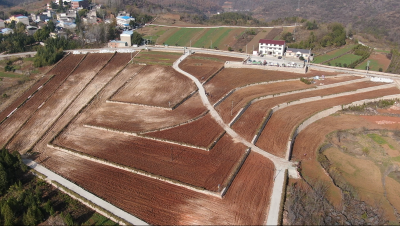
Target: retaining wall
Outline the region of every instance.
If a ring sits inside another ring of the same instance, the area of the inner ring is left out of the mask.
[[[225,64],[225,68],[240,68],[259,69],[263,70],[280,71],[291,72],[295,73],[306,74],[306,69],[304,68],[300,68],[282,67],[271,66],[257,65],[250,65],[244,64],[241,62],[237,62],[227,61]]]

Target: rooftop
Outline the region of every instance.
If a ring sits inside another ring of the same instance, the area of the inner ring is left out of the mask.
[[[310,51],[311,50],[303,49],[289,48],[287,48],[287,51],[296,52],[305,53],[309,53]]]
[[[271,40],[261,39],[260,38],[259,43],[268,44],[284,45],[285,45],[285,41],[281,40]]]
[[[116,18],[126,19],[130,19],[132,17],[126,16],[119,16]]]

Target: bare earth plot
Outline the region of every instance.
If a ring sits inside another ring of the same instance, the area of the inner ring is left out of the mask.
[[[146,66],[143,70],[130,81],[111,98],[111,100],[115,101],[161,107],[167,108],[171,108],[182,101],[186,97],[197,89],[197,88],[191,80],[176,71],[170,67],[154,66]]]
[[[341,86],[324,89],[316,90],[311,90],[307,92],[298,93],[284,96],[276,96],[276,97],[259,101],[252,104],[237,121],[232,127],[235,131],[247,140],[251,141],[257,132],[266,116],[272,108],[280,104],[289,102],[305,98],[313,97],[318,96],[325,96],[339,93],[352,91],[358,89],[365,88],[378,85],[377,83],[371,82],[359,82]],[[339,83],[342,80],[338,80]]]
[[[0,125],[0,129],[2,136],[0,136],[0,144],[2,148],[7,142],[19,129],[38,109],[57,89],[64,81],[68,77],[72,71],[81,61],[86,55],[74,55],[70,54],[64,59],[54,68],[47,75],[55,75],[45,86],[36,92],[34,96],[30,99],[16,111],[15,111],[11,117],[4,121]],[[28,94],[31,95],[30,89]],[[24,100],[18,100],[19,102]]]
[[[216,102],[226,94],[233,89],[239,87],[244,86],[250,84],[280,80],[296,79],[305,76],[304,74],[300,74],[287,72],[278,72],[266,70],[252,69],[235,69],[227,68],[229,69],[224,69],[208,82],[204,86],[207,92],[210,94],[209,99],[212,104]],[[313,76],[313,73],[318,73],[319,76],[321,72],[311,72],[306,75],[309,76]]]
[[[271,184],[273,177],[273,163],[255,153],[251,153],[223,199],[198,193],[157,180],[120,170],[91,161],[82,159],[60,152],[49,152],[49,158],[42,163],[51,170],[72,181],[102,198],[151,224],[251,224],[262,224],[266,216],[266,211],[270,198],[271,186],[260,186],[260,183],[266,185]]]
[[[200,82],[204,82],[211,76],[220,70],[224,65],[226,61],[240,61],[244,60],[240,58],[235,58],[222,56],[218,56],[206,54],[195,54],[188,57],[180,64],[180,68],[196,77]]]
[[[274,113],[261,134],[259,139],[256,145],[266,151],[275,155],[283,157],[285,156],[287,142],[296,125],[300,124],[305,119],[322,110],[335,106],[349,104],[355,101],[367,99],[371,99],[383,96],[395,94],[399,94],[400,90],[394,87],[395,88],[390,88],[345,96],[325,100],[317,101],[291,106],[280,110]]]
[[[74,100],[74,99],[98,72],[113,56],[113,54],[89,54],[73,73],[65,81],[60,87],[43,105],[30,119],[21,129],[11,141],[7,147],[12,150],[18,150],[25,151],[31,148],[45,132],[58,118]]]
[[[282,93],[296,90],[309,89],[316,88],[312,85],[307,85],[299,80],[297,81],[291,81],[274,83],[257,85],[247,87],[236,91],[217,106],[216,109],[224,121],[225,123],[229,123],[236,115],[240,109],[244,107],[247,103],[255,98],[268,95]]]

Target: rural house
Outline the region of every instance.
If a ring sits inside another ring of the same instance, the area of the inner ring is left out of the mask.
[[[116,16],[117,24],[120,26],[124,27],[128,27],[130,22],[131,21],[135,21],[135,18],[133,18],[129,16],[118,16],[117,18]]]
[[[285,41],[279,40],[272,40],[260,39],[259,42],[259,54],[266,55],[270,55],[283,56],[285,51]]]
[[[88,8],[89,5],[88,0],[72,0],[71,3],[72,3],[71,5],[73,9],[76,9],[81,7],[84,8]]]
[[[111,48],[116,48],[125,47],[127,46],[127,42],[114,40],[112,40],[108,43],[108,47]]]
[[[287,48],[286,53],[285,52],[286,57],[293,57],[297,58],[302,57],[305,59],[308,59],[311,55],[311,50],[301,49],[291,48]]]
[[[5,28],[5,24],[3,20],[1,18],[0,20],[0,28]]]

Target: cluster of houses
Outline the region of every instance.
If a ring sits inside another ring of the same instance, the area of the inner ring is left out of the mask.
[[[45,27],[50,20],[52,20],[57,28],[56,31],[50,34],[51,37],[67,37],[66,32],[62,31],[65,29],[72,30],[76,30],[76,19],[80,10],[87,8],[88,12],[84,18],[82,18],[82,23],[86,25],[97,24],[104,21],[106,23],[111,23],[111,19],[104,20],[104,18],[98,18],[96,12],[101,9],[101,5],[97,5],[93,3],[89,3],[89,0],[63,0],[63,4],[70,4],[70,9],[63,13],[55,13],[57,12],[51,8],[53,4],[60,5],[59,0],[53,0],[55,4],[48,3],[46,8],[43,12],[36,14],[32,13],[30,16],[20,15],[13,15],[7,20],[0,20],[0,33],[7,34],[13,33],[13,29],[6,28],[6,24],[10,23],[14,20],[16,24],[20,22],[26,25],[26,33],[29,35],[33,35],[37,30]],[[117,23],[117,27],[124,29],[129,29],[131,21],[135,21],[135,18],[131,17],[129,13],[121,10],[115,18]],[[125,41],[127,34],[123,36]],[[130,38],[126,45],[130,44]]]
[[[259,42],[259,46],[258,51],[253,51],[253,55],[263,56],[268,55],[281,57],[286,56],[286,57],[301,58],[301,57],[308,61],[312,61],[313,56],[311,52],[311,50],[301,49],[291,48],[287,48],[286,45],[285,41],[281,40],[274,40],[260,39]]]

